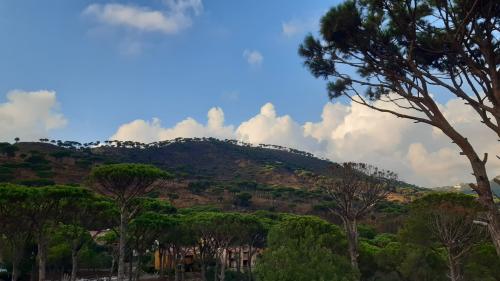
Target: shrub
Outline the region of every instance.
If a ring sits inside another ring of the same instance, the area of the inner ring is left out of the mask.
[[[235,204],[239,206],[246,207],[250,206],[251,204],[251,200],[252,196],[251,194],[246,192],[244,192],[237,194],[235,197]]]

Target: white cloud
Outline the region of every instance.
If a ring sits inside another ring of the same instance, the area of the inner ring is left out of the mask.
[[[22,140],[37,140],[38,138],[47,137],[50,131],[64,127],[68,123],[62,114],[58,112],[58,103],[56,97],[56,93],[52,91],[38,91],[30,92],[15,90],[7,93],[7,101],[4,103],[0,103],[0,141],[13,141],[14,137],[18,137]]]
[[[317,29],[315,26],[319,21],[316,17],[312,19],[306,20],[298,20],[296,19],[283,22],[282,21],[281,30],[283,35],[290,38],[290,37],[294,37],[294,36],[303,34],[310,31]]]
[[[83,12],[84,15],[95,18],[98,21],[106,25],[126,27],[132,29],[147,32],[159,32],[167,34],[173,34],[192,25],[192,16],[200,14],[203,9],[202,0],[165,0],[166,9],[160,10],[154,10],[148,7],[120,4],[116,3],[104,4],[90,4]]]
[[[173,128],[165,128],[161,126],[161,122],[158,118],[154,118],[150,121],[138,119],[120,126],[115,134],[109,139],[118,140],[129,140],[138,141],[146,143],[163,140],[173,139],[179,137],[214,137],[222,139],[228,138],[232,138],[234,129],[232,126],[224,126],[224,114],[221,108],[215,107],[210,109],[207,115],[209,121],[204,125],[189,117],[178,123]]]
[[[301,125],[294,121],[289,115],[279,116],[277,114],[273,104],[267,103],[260,108],[260,113],[246,121],[241,123],[235,132],[235,138],[242,141],[257,144],[261,143],[278,145],[311,151],[317,151],[318,142],[312,138],[304,135]]]
[[[279,115],[271,102],[261,107],[260,112],[236,127],[224,125],[224,116],[221,108],[212,108],[209,112],[207,125],[202,125],[190,117],[170,128],[163,128],[157,118],[150,122],[139,120],[121,126],[112,139],[151,141],[170,139],[177,137],[196,137],[209,136],[221,138],[230,138],[257,144],[261,143],[274,144],[300,149],[337,161],[361,161],[371,163],[386,169],[390,169],[399,173],[402,179],[425,186],[440,186],[473,181],[468,163],[465,157],[460,155],[457,147],[442,133],[425,124],[416,124],[408,120],[395,118],[391,115],[371,110],[358,104],[345,105],[338,103],[328,103],[324,106],[320,121],[301,124],[288,115]],[[487,152],[492,156],[496,155],[500,149],[494,134],[481,125],[474,112],[459,100],[451,100],[439,106],[459,131],[463,132],[481,153]],[[500,160],[491,156],[488,165],[489,175],[493,177],[500,174]]]
[[[263,56],[260,52],[256,50],[252,50],[246,49],[243,53],[243,57],[250,65],[257,66],[261,65],[263,62],[264,57]]]

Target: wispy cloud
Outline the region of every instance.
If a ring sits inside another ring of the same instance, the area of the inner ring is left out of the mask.
[[[243,53],[243,57],[248,63],[249,64],[254,66],[258,66],[262,64],[264,59],[263,55],[258,51],[257,50],[253,50],[246,49]]]
[[[113,26],[122,27],[145,32],[160,32],[166,34],[174,34],[192,25],[192,17],[201,13],[203,9],[202,0],[169,0],[165,2],[165,9],[155,10],[149,7],[113,3],[107,4],[91,4],[83,11],[83,15],[93,18],[102,24]]]
[[[315,19],[303,20],[291,20],[283,22],[281,27],[282,33],[285,36],[290,38],[295,36],[304,34],[315,30],[315,27],[318,21],[318,19],[314,18]]]

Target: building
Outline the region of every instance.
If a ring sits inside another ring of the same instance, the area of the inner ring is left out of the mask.
[[[247,245],[242,247],[232,247],[222,250],[221,259],[224,263],[226,269],[239,270],[237,269],[244,270],[250,266],[253,268],[255,266],[257,255],[262,252],[262,249],[253,249],[253,255],[250,259],[250,249]],[[160,249],[155,251],[154,258],[154,266],[157,271],[161,270],[163,263],[163,269],[174,269],[175,265],[175,256],[171,253],[176,252],[171,249]],[[183,256],[178,258],[186,271],[191,271],[196,270],[194,267],[197,253],[195,248],[184,248],[177,252],[181,252]]]

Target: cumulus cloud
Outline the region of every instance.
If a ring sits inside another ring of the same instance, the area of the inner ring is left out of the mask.
[[[155,10],[147,7],[114,3],[104,4],[90,4],[83,12],[84,15],[91,17],[103,24],[114,26],[119,26],[146,32],[159,32],[167,34],[173,34],[192,25],[192,16],[200,14],[203,9],[202,0],[167,0],[165,3],[165,9]]]
[[[243,57],[250,65],[257,66],[261,65],[263,62],[264,57],[263,56],[260,52],[256,50],[252,50],[246,49],[243,53]]]
[[[166,128],[162,127],[161,122],[158,118],[154,118],[150,121],[138,119],[120,126],[115,134],[109,139],[118,140],[132,140],[146,143],[163,140],[173,139],[179,137],[214,137],[222,139],[228,138],[232,138],[234,129],[233,126],[224,126],[224,114],[221,108],[215,107],[210,109],[207,115],[208,119],[207,124],[202,124],[189,117],[178,123],[173,128]]]
[[[300,124],[288,115],[279,115],[273,104],[267,103],[261,107],[260,112],[235,127],[224,124],[224,116],[221,108],[213,108],[209,111],[207,124],[202,124],[189,117],[170,128],[163,128],[157,118],[150,122],[139,120],[121,126],[112,138],[125,140],[152,141],[171,139],[177,137],[196,137],[209,136],[221,138],[230,138],[256,144],[263,143],[280,145],[308,151],[322,157],[326,157],[334,161],[359,161],[371,163],[383,168],[393,170],[399,173],[401,178],[409,182],[431,187],[473,181],[468,163],[465,157],[460,155],[457,147],[439,131],[427,125],[414,123],[408,120],[395,118],[391,115],[372,110],[358,104],[327,103],[323,109],[320,121]],[[481,125],[474,112],[459,100],[451,100],[439,106],[455,127],[466,135],[481,154],[487,152],[491,155],[496,155],[500,149],[494,134]],[[491,156],[488,165],[489,175],[495,176],[500,174],[500,160]]]
[[[301,125],[296,122],[288,115],[279,116],[276,112],[274,105],[270,103],[266,103],[260,110],[260,113],[246,121],[242,122],[238,127],[234,134],[237,139],[248,143],[259,144],[261,143],[278,145],[311,151],[317,150],[318,143],[314,139],[304,135]]]
[[[30,92],[15,90],[7,93],[6,98],[6,102],[0,104],[0,141],[12,141],[16,136],[24,140],[37,140],[38,138],[47,137],[50,131],[64,127],[67,123],[66,119],[58,110],[58,103],[56,97],[56,93],[52,91],[38,91]]]

